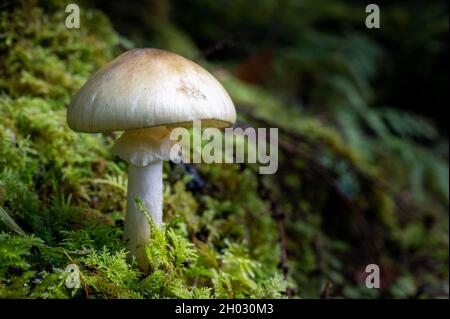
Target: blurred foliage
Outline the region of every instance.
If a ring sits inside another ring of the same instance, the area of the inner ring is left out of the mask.
[[[448,139],[440,117],[431,111],[448,100],[448,76],[440,67],[447,55],[448,3],[432,1],[424,11],[417,4],[401,5],[395,1],[382,8],[382,29],[374,31],[363,28],[364,6],[354,1],[259,1],[257,5],[250,1],[148,1],[129,3],[103,1],[85,2],[81,9],[81,30],[65,29],[65,0],[41,1],[5,1],[0,6],[0,228],[0,297],[60,298],[285,298],[288,292],[302,298],[321,297],[448,297],[448,216],[449,194],[448,169]],[[205,66],[223,83],[237,105],[240,122],[255,126],[280,128],[280,170],[273,176],[258,175],[256,165],[231,164],[164,165],[164,229],[152,227],[151,244],[146,248],[152,272],[142,275],[133,262],[128,263],[121,238],[125,207],[126,163],[108,154],[116,134],[92,135],[74,133],[65,124],[65,108],[72,94],[94,71],[125,49],[140,46],[157,47],[182,54]],[[381,290],[364,288],[366,264],[381,265]],[[82,284],[78,290],[65,287],[68,263],[80,267]],[[280,223],[285,229],[287,265],[281,260]]]

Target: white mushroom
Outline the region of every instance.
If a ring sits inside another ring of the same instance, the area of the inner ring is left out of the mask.
[[[127,206],[124,235],[130,255],[136,257],[138,265],[144,271],[148,270],[148,262],[145,253],[145,246],[148,242],[150,229],[146,218],[136,205],[135,198],[139,198],[150,214],[154,223],[159,226],[162,222],[163,191],[162,178],[162,160],[168,160],[171,144],[169,138],[170,130],[177,126],[191,126],[193,121],[201,121],[202,127],[228,127],[236,121],[236,112],[230,97],[220,83],[207,71],[195,63],[173,53],[156,49],[134,49],[124,53],[94,74],[72,98],[67,114],[68,125],[75,131],[90,133],[125,131],[113,146],[113,152],[129,163]]]

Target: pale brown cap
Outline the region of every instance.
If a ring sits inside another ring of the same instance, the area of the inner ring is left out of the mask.
[[[207,71],[197,64],[176,54],[157,49],[134,49],[124,53],[95,73],[73,97],[68,108],[67,119],[69,127],[76,131],[91,133],[131,130],[159,126],[171,126],[184,125],[197,120],[201,120],[204,127],[225,127],[230,126],[236,121],[236,113],[232,100],[221,84]]]

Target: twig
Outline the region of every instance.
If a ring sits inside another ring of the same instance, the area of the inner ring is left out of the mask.
[[[251,107],[240,104],[238,107],[240,113],[248,117],[252,120],[260,123],[266,127],[278,127],[279,133],[280,132],[289,138],[295,140],[296,144],[303,143],[310,145],[311,143],[307,137],[300,133],[281,127],[274,123],[264,118],[257,116],[251,111]],[[349,161],[350,169],[357,174],[374,182],[374,185],[383,190],[389,190],[391,193],[397,208],[404,212],[408,213],[408,204],[401,196],[396,193],[391,184],[376,176],[369,175]],[[292,145],[285,143],[282,146],[280,143],[280,147],[292,153],[297,153],[308,160],[310,163],[314,163],[315,168],[321,165],[313,158],[309,156],[306,158],[304,152],[298,148],[290,146]],[[340,197],[344,198],[347,196],[342,197],[342,192],[339,193]],[[334,186],[333,189],[338,190]]]
[[[330,297],[332,286],[333,288],[333,285],[331,281],[327,281],[323,290],[320,297],[322,299],[326,299]]]
[[[243,32],[240,32],[222,40],[217,42],[203,50],[199,51],[199,52],[196,57],[193,58],[193,61],[197,62],[200,58],[205,58],[213,53],[224,49],[225,48],[231,48],[236,46],[237,42],[241,42],[244,37],[245,36]]]
[[[301,148],[297,146],[300,142],[306,144],[310,144],[307,137],[283,128],[277,128],[281,133],[286,135],[294,141],[290,143],[281,140],[277,141],[281,150],[288,154],[297,156],[307,161],[313,172],[322,178],[330,187],[343,203],[354,215],[358,222],[355,224],[359,233],[364,237],[369,236],[370,232],[370,228],[363,216],[361,212],[361,208],[348,197],[340,188],[336,180],[329,174],[327,169],[320,164],[314,157],[308,154]],[[246,107],[241,105],[239,107],[239,112],[244,114],[256,122],[268,127],[276,127],[276,124],[256,116]],[[367,252],[372,253],[377,251],[377,247],[373,244],[372,240],[363,240],[362,242],[365,247]],[[245,125],[252,126],[247,123],[237,123]]]

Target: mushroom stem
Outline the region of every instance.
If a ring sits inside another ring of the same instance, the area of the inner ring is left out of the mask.
[[[162,169],[163,162],[160,160],[156,160],[145,166],[138,166],[131,164],[129,165],[128,180],[128,184],[127,207],[123,237],[126,242],[130,257],[135,256],[139,267],[146,272],[149,266],[145,251],[145,247],[149,240],[150,234],[150,226],[145,215],[138,207],[135,200],[138,198],[149,212],[153,222],[156,225],[162,225],[163,188]]]
[[[154,224],[158,226],[162,224],[163,188],[162,169],[163,171],[163,160],[170,160],[171,142],[169,136],[170,130],[164,127],[149,128],[134,130],[124,132],[114,145],[112,150],[115,155],[117,155],[129,163],[127,199],[127,210],[125,220],[124,239],[127,243],[129,258],[134,256],[137,260],[137,264],[142,270],[147,271],[149,265],[146,257],[145,246],[149,242],[150,230],[150,225],[144,212],[140,211],[135,201],[137,197],[149,213]]]

